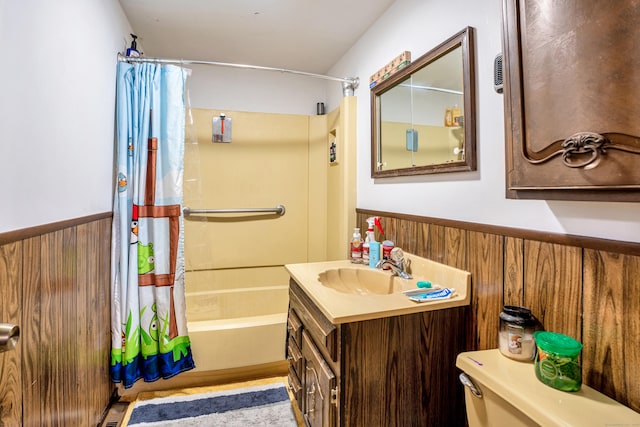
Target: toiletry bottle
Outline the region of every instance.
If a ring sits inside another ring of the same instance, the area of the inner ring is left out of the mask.
[[[452,113],[452,109],[449,107],[447,107],[445,111],[444,124],[444,126],[448,127],[452,126],[453,122]]]
[[[352,263],[362,263],[362,257],[363,241],[360,232],[360,228],[355,228],[350,244],[350,258]]]
[[[452,120],[451,126],[460,126],[461,124],[461,120],[462,112],[461,114],[461,109],[457,104],[452,108],[451,113]]]
[[[380,221],[380,217],[370,217],[366,219],[368,226],[363,247],[363,255],[362,259],[364,264],[368,264],[369,262],[370,242],[375,240],[374,224],[377,226],[381,233],[383,232],[381,226]]]
[[[127,49],[126,54],[127,57],[139,57],[140,55],[138,50],[137,49],[137,41],[136,43],[137,36],[134,34],[129,34],[131,35],[133,39],[131,43],[131,47]]]
[[[391,251],[393,250],[394,246],[394,242],[389,240],[384,240],[381,245],[382,245],[382,254],[381,259],[391,259]],[[384,266],[383,269],[388,270],[392,268],[389,266]]]
[[[388,240],[384,240],[382,243],[382,259],[388,259],[392,258],[390,256],[391,252],[395,246],[393,241]]]
[[[376,241],[372,241],[368,244],[370,245],[369,252],[369,267],[374,268],[376,268],[378,263],[380,260],[380,243]]]
[[[363,245],[362,259],[363,263],[368,264],[369,262],[369,252],[370,246],[371,236],[373,233],[373,218],[367,218],[368,226]]]
[[[368,224],[368,228],[367,232],[368,244],[367,259],[370,267],[375,268],[377,264],[381,258],[381,247],[380,243],[376,241],[375,234],[373,227],[375,225],[382,235],[384,233],[380,221],[380,217],[371,217],[367,219]],[[367,261],[364,261],[364,250],[363,252],[363,262],[367,263]]]

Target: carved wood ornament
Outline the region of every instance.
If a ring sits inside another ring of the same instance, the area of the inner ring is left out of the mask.
[[[561,156],[564,165],[571,168],[589,168],[597,166],[600,160],[604,160],[608,149],[615,150],[619,150],[640,155],[640,149],[628,145],[612,143],[608,137],[594,132],[577,132],[564,140],[554,142],[551,147],[561,144],[561,148],[542,158],[538,159],[530,157],[525,152],[525,159],[532,164],[540,164],[548,161],[557,156]]]

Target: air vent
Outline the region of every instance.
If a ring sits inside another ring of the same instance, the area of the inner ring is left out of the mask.
[[[497,93],[503,93],[503,57],[502,52],[495,57],[494,62],[494,88]]]

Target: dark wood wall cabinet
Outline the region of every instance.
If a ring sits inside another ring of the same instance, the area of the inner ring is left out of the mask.
[[[640,201],[640,71],[640,48],[640,2],[636,0],[618,0],[614,2],[591,0],[573,0],[546,2],[535,0],[503,0],[503,56],[506,150],[506,190],[508,198],[581,200]]]
[[[306,425],[310,427],[356,426],[463,426],[465,418],[464,396],[454,361],[457,354],[465,350],[466,335],[465,322],[467,307],[460,307],[333,325],[292,278],[290,282],[290,306],[288,324],[287,356],[290,364],[289,383]]]

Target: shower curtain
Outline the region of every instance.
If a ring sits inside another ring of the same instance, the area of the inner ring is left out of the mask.
[[[184,87],[186,71],[176,66],[151,64],[130,64],[122,62],[118,64],[117,83],[117,164],[113,222],[111,263],[112,321],[111,377],[114,382],[122,382],[128,389],[140,378],[149,381],[170,377],[194,367],[185,318],[182,195],[185,108],[184,103]]]

